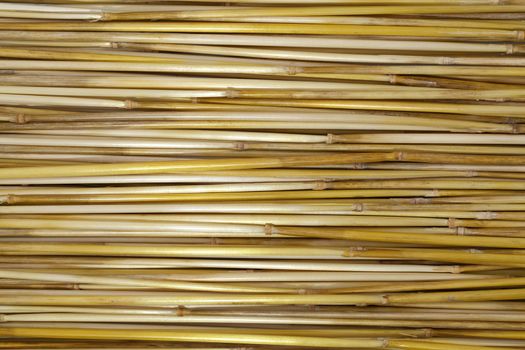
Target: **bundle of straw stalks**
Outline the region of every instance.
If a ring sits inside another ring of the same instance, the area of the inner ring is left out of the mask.
[[[525,0],[15,0],[0,2],[0,349],[42,349],[291,350],[295,349],[486,350],[525,349]]]

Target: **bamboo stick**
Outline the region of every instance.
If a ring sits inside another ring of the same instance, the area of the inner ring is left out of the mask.
[[[427,259],[438,261],[454,262],[458,263],[493,264],[504,266],[510,266],[523,267],[522,257],[518,255],[506,254],[497,254],[481,252],[477,250],[469,251],[451,251],[432,249],[434,250],[426,249],[424,251],[418,252],[411,250],[390,249],[388,250],[350,250],[345,253],[350,257],[373,257],[377,258],[381,257],[386,258],[402,258]]]
[[[97,41],[88,41],[68,42],[62,41],[64,42],[48,41],[14,41],[16,40],[11,41],[3,40],[1,44],[8,46],[31,46],[36,47],[40,46],[45,47],[89,47],[106,48],[110,48],[112,43],[111,42]]]
[[[71,107],[87,107],[110,108],[116,108],[123,109],[128,108],[125,101],[106,99],[85,98],[54,96],[41,96],[17,94],[6,94],[0,93],[0,103],[8,105],[16,105],[25,104],[31,106],[48,106]]]
[[[0,330],[0,335],[20,337],[49,338],[90,339],[148,340],[183,341],[201,340],[203,334],[198,332],[155,331],[151,330],[136,332],[130,332],[126,330],[80,329],[73,329],[19,328],[8,328]],[[206,342],[211,343],[221,343],[234,341],[249,344],[307,346],[314,343],[321,344],[330,347],[353,347],[378,348],[382,346],[383,341],[370,339],[335,339],[316,337],[284,336],[280,336],[226,333],[206,333]]]
[[[389,93],[389,100],[417,100],[421,99],[432,100],[482,100],[491,101],[499,99],[509,101],[520,101],[523,97],[522,93],[516,89],[508,90],[474,91],[463,91],[459,92],[456,90],[408,92],[410,91],[381,91],[379,88],[375,93]],[[377,95],[369,92],[343,91],[296,91],[254,90],[250,91],[242,90],[240,91],[231,91],[230,96],[241,98],[277,98],[300,99],[369,99],[373,100],[377,99]]]
[[[391,285],[393,284],[378,286],[369,286],[330,290],[329,293],[380,292],[391,292],[414,291],[433,290],[456,289],[470,288],[491,287],[514,286],[520,286],[525,280],[522,278],[497,278],[495,279],[486,279],[477,281],[443,281],[419,283],[416,285]]]
[[[245,304],[249,305],[258,304],[267,305],[300,304],[305,305],[319,303],[334,305],[349,304],[381,304],[383,299],[379,296],[373,295],[333,295],[327,299],[326,295],[248,294],[222,294],[218,295],[208,294],[168,295],[96,295],[90,294],[84,295],[1,295],[0,299],[3,305],[54,305],[58,306],[77,305],[107,306],[112,305],[158,307],[166,307],[189,304],[194,305],[229,305],[233,304],[240,305]]]
[[[17,11],[24,11],[53,12],[57,12],[68,13],[73,12],[88,13],[92,12],[96,13],[99,12],[95,9],[92,9],[80,7],[58,6],[54,6],[47,4],[40,5],[38,4],[9,3],[2,3],[0,6],[0,10]]]
[[[432,179],[426,180],[417,180],[406,180],[402,181],[396,180],[382,180],[370,181],[365,183],[358,181],[343,181],[330,183],[327,187],[336,189],[367,188],[418,188],[449,189],[469,188],[474,189],[522,190],[522,182],[518,180],[514,181],[510,180],[502,180],[493,182],[489,181],[479,180],[474,183],[468,180],[436,180]]]
[[[383,4],[392,3],[396,4],[413,3],[415,1],[401,0],[327,0],[324,2],[331,4],[364,4],[368,3],[373,4]],[[293,4],[297,3],[316,4],[318,3],[313,0],[237,0],[233,3],[244,4],[250,4],[254,3],[259,4]],[[49,0],[48,3],[66,3],[73,5],[80,2],[82,8],[87,7],[89,3],[99,4],[106,2],[103,0]],[[493,4],[493,2],[489,0],[446,0],[442,3],[455,4]],[[200,3],[204,2],[211,3],[222,3],[222,0],[190,0],[191,3]],[[423,4],[427,3],[434,4],[436,0],[419,0],[414,3]],[[136,0],[126,0],[126,3],[141,3],[146,1]],[[520,4],[519,0],[514,0],[509,3],[515,3]],[[23,0],[24,3],[27,0]]]
[[[76,203],[83,202],[90,199],[91,203],[120,202],[127,200],[135,202],[180,202],[203,201],[238,201],[243,199],[248,200],[276,200],[313,199],[344,198],[383,197],[387,195],[391,197],[396,197],[417,196],[426,197],[447,196],[446,190],[437,191],[433,189],[429,190],[392,190],[387,192],[379,189],[345,190],[300,191],[298,187],[295,191],[239,192],[217,192],[212,195],[207,193],[142,194],[138,193],[136,194],[106,195],[102,194],[98,195],[79,195],[75,196],[67,195],[49,197],[49,195],[19,196],[13,196],[8,194],[2,196],[2,202],[13,204],[20,203],[31,204],[70,203]],[[459,190],[457,191],[451,190],[449,195],[462,195],[471,193]],[[319,187],[319,183],[312,183],[308,188],[315,188]],[[156,211],[162,207],[160,206],[155,209]],[[518,202],[522,201],[518,196]],[[4,208],[7,212],[10,208]]]
[[[97,269],[97,273],[101,275],[110,275],[111,278],[116,277],[130,279],[137,279],[136,284],[129,284],[133,287],[139,286],[140,280],[147,278],[151,280],[175,280],[201,282],[214,282],[212,286],[216,285],[215,282],[222,282],[223,286],[228,282],[300,282],[308,281],[327,282],[382,282],[387,280],[396,281],[442,281],[472,279],[486,279],[486,285],[496,281],[492,281],[489,275],[458,275],[442,273],[394,273],[384,276],[384,274],[368,272],[364,273],[330,272],[325,273],[305,272],[236,272],[216,272],[212,270],[180,270],[161,274],[146,270],[120,271]],[[21,279],[26,280],[37,280],[55,282],[65,282],[59,279],[66,279],[75,280],[77,276],[82,275],[74,283],[100,284],[96,282],[81,282],[80,280],[92,270],[80,269],[69,270],[76,275],[66,275],[59,269],[50,269],[36,270],[34,276],[18,268],[18,270],[7,270],[3,276],[14,281]],[[520,284],[519,278],[515,278],[515,286]],[[112,286],[123,285],[117,280]],[[287,291],[293,293],[294,289]],[[20,271],[20,275],[14,275]],[[285,292],[286,290],[275,290]],[[221,287],[221,283],[216,286]]]
[[[489,337],[489,332],[485,331],[467,331],[439,330],[439,334],[445,335],[462,336],[472,336],[484,338]],[[503,339],[523,339],[523,335],[521,332],[513,331],[497,331],[491,335],[490,333],[490,338]]]
[[[436,192],[431,186],[422,186],[433,190],[394,190],[387,192],[383,190],[332,190],[314,191],[319,188],[319,184],[315,182],[301,187],[311,189],[302,191],[296,186],[295,191],[277,191],[242,192],[188,193],[157,193],[107,194],[79,195],[73,196],[65,194],[61,195],[4,195],[0,197],[3,204],[36,204],[40,205],[51,204],[73,204],[78,203],[93,204],[100,203],[100,205],[91,207],[93,213],[107,210],[107,212],[121,212],[143,210],[147,212],[173,212],[177,209],[182,210],[183,206],[157,205],[146,205],[125,207],[121,206],[100,206],[104,203],[132,202],[139,203],[168,202],[175,203],[197,201],[213,201],[218,202],[227,201],[250,200],[303,199],[351,198],[370,197],[382,197],[386,195],[393,197],[401,197],[413,195],[432,196]],[[362,211],[361,207],[351,205],[346,208],[327,208],[331,210]],[[14,214],[18,207],[6,208],[0,208],[0,212]],[[53,208],[41,206],[42,213],[46,212]],[[53,206],[58,213],[60,209],[67,211],[67,205],[61,208]],[[34,210],[38,211],[38,207],[24,207],[29,211]],[[312,208],[312,210],[321,210],[324,208]],[[491,214],[485,214],[486,218],[490,218]],[[70,207],[70,210],[75,211],[75,207]],[[512,186],[499,186],[503,188]],[[22,207],[17,209],[23,211]],[[481,218],[484,214],[479,214]]]
[[[84,32],[48,31],[44,32],[34,31],[15,31],[5,30],[0,33],[0,37],[4,40],[20,40],[24,41],[31,40],[52,40],[61,39],[69,41],[97,41],[102,40],[110,42],[127,43],[160,43],[187,44],[198,43],[204,45],[228,45],[251,46],[276,46],[272,36],[256,35],[192,34],[162,34],[105,32]],[[482,52],[505,53],[509,48],[508,44],[488,43],[457,43],[452,41],[444,42],[435,41],[431,42],[426,41],[400,40],[362,39],[355,38],[345,39],[334,37],[304,37],[281,35],[280,42],[287,47],[309,47],[332,48],[398,50],[458,52]],[[521,45],[511,44],[519,50]]]
[[[292,266],[287,260],[241,260],[207,259],[180,259],[172,258],[168,259],[156,258],[133,258],[116,260],[111,258],[93,257],[40,257],[0,256],[0,262],[5,263],[17,263],[24,262],[42,265],[51,264],[52,266],[61,265],[69,267],[81,267],[92,268],[99,266],[115,269],[129,269],[139,265],[148,268],[207,268],[250,269],[289,270],[320,271],[342,271],[395,272],[419,272],[450,273],[454,271],[456,267],[443,265],[433,266],[426,265],[384,264],[365,263],[357,260],[351,263],[347,262],[295,261]],[[463,278],[469,275],[449,274],[448,278]]]
[[[401,349],[428,350],[435,350],[448,349],[450,346],[450,344],[444,343],[439,343],[423,342],[407,340],[392,340],[387,343],[395,348]],[[461,345],[455,344],[454,347],[459,350],[472,350],[476,349],[485,350],[495,350],[499,347],[483,346],[479,346]]]
[[[140,174],[170,172],[188,172],[202,170],[219,170],[236,169],[265,168],[300,165],[315,165],[352,162],[375,161],[389,159],[393,156],[388,153],[378,153],[376,154],[348,154],[346,157],[341,155],[329,157],[324,156],[320,158],[304,157],[244,159],[226,159],[210,161],[190,160],[175,162],[164,162],[134,163],[115,165],[98,165],[94,167],[90,165],[69,166],[65,167],[41,167],[34,172],[29,174],[25,169],[21,171],[16,169],[0,169],[0,178],[10,178],[22,176],[27,177],[54,177],[66,174],[70,176],[97,175]]]
[[[452,143],[456,144],[461,143],[476,144],[488,142],[496,144],[510,143],[519,144],[522,137],[522,135],[479,135],[457,134],[452,135],[438,134],[429,135],[427,134],[392,134],[374,135],[359,134],[355,135],[333,135],[332,138],[333,142],[345,142],[360,143],[358,142],[374,143],[401,142],[401,138],[403,142],[412,143]]]
[[[286,248],[286,255],[281,247],[281,254],[277,254],[276,250],[270,246],[222,246],[218,247],[210,246],[179,246],[175,247],[135,246],[117,245],[105,246],[98,244],[61,244],[61,245],[42,243],[36,244],[14,243],[0,243],[6,253],[11,253],[17,255],[21,251],[26,250],[25,254],[40,255],[43,253],[52,253],[56,255],[86,255],[109,256],[131,256],[198,257],[210,257],[223,258],[235,256],[237,258],[275,258],[308,259],[316,258],[343,259],[344,249],[322,248],[312,248],[296,246]]]
[[[402,18],[362,16],[308,16],[301,17],[297,16],[253,17],[240,17],[206,18],[210,21],[222,21],[231,22],[235,21],[250,22],[290,23],[315,23],[338,24],[380,25],[409,25],[431,27],[450,27],[483,28],[506,29],[517,29],[522,27],[521,22],[508,19],[504,21],[490,20],[483,20],[479,18],[472,20],[465,19],[469,16],[461,16],[461,14],[446,16],[442,14],[440,15],[428,15],[423,18],[415,18],[414,16]],[[142,8],[141,11],[153,9]],[[170,10],[182,10],[173,8]],[[194,8],[197,10],[205,8]],[[495,16],[495,14],[490,15]]]
[[[427,28],[404,26],[377,26],[342,25],[334,24],[329,25],[309,24],[239,23],[175,22],[156,23],[146,22],[142,23],[136,22],[99,22],[87,24],[66,21],[58,23],[0,23],[0,30],[32,30],[43,31],[48,30],[71,31],[95,31],[146,32],[217,33],[234,33],[289,34],[332,35],[370,35],[393,36],[410,36],[416,33],[420,37],[475,38],[500,39],[513,40],[519,38],[519,34],[514,31],[506,30],[469,28]],[[456,11],[465,11],[465,7],[458,7]],[[333,10],[340,14],[338,7]],[[429,9],[432,13],[437,9]],[[523,9],[519,7],[515,9]]]
[[[371,101],[369,100],[331,100],[327,99],[311,100],[298,99],[288,100],[264,99],[202,99],[204,102],[241,105],[248,105],[282,107],[316,108],[335,109],[366,110],[400,111],[462,114],[475,114],[491,116],[504,116],[518,118],[523,118],[522,106],[516,105],[472,104],[425,102],[412,101],[406,102],[382,100]]]
[[[0,81],[17,85],[26,85],[30,84],[46,86],[77,86],[105,88],[109,87],[124,88],[153,88],[176,89],[215,89],[272,88],[317,89],[321,88],[332,89],[374,89],[379,87],[375,84],[368,84],[348,82],[326,82],[302,80],[281,80],[263,79],[203,77],[163,76],[148,74],[109,73],[105,74],[85,72],[69,75],[64,71],[27,71],[23,70],[10,74],[0,75]],[[115,112],[109,112],[107,116],[117,116]],[[83,117],[94,116],[94,114],[83,114]],[[389,86],[381,85],[385,90]],[[62,42],[66,45],[73,42]],[[245,112],[248,116],[253,113]],[[156,115],[150,111],[149,115]],[[163,114],[168,117],[168,112]]]
[[[61,88],[45,87],[32,87],[26,86],[22,88],[15,86],[6,86],[4,85],[0,87],[0,94],[4,94],[15,95],[23,92],[26,95],[64,96],[80,96],[107,97],[116,98],[120,97],[133,98],[149,98],[172,99],[194,98],[201,97],[225,97],[227,93],[219,91],[192,91],[178,90],[174,91],[164,90],[160,90],[116,89],[105,89],[69,88],[65,89]]]
[[[254,65],[210,64],[167,63],[163,62],[156,63],[148,62],[111,62],[95,61],[91,62],[75,61],[61,61],[57,65],[57,61],[45,60],[30,61],[26,60],[0,60],[0,69],[25,70],[60,70],[64,71],[75,70],[87,71],[146,72],[179,73],[250,74],[293,76],[294,75],[318,73],[386,74],[449,75],[461,74],[466,75],[484,75],[501,76],[523,76],[525,72],[524,67],[495,66],[456,66],[434,65],[420,65],[408,67],[404,66],[372,66],[358,65],[313,67]]]
[[[450,13],[469,13],[476,12],[481,13],[485,12],[489,13],[508,12],[521,12],[525,9],[519,5],[498,5],[494,6],[488,5],[454,6],[373,6],[325,6],[291,7],[256,7],[244,9],[204,10],[199,10],[160,12],[136,12],[104,13],[101,19],[106,21],[153,20],[205,19],[209,18],[226,17],[275,16],[319,16],[342,15],[367,15],[416,14],[439,13],[445,14]]]
[[[231,115],[209,115],[215,119],[202,120],[204,116],[187,116],[181,115],[180,120],[171,120],[175,117],[168,117],[163,120],[135,122],[131,123],[135,117],[129,117],[130,120],[96,121],[97,117],[86,121],[63,118],[63,122],[57,123],[59,118],[39,118],[20,116],[16,116],[17,120],[22,119],[26,122],[35,121],[35,123],[3,125],[1,129],[7,131],[32,133],[67,134],[66,129],[71,134],[92,133],[87,135],[94,135],[98,132],[113,136],[124,136],[125,131],[131,137],[132,130],[107,131],[107,127],[122,127],[126,129],[142,129],[143,132],[148,132],[143,128],[151,128],[156,130],[172,128],[177,129],[226,129],[230,126],[236,129],[283,129],[316,130],[338,129],[345,130],[361,130],[358,128],[395,129],[401,126],[407,130],[438,130],[477,132],[503,132],[508,133],[519,131],[519,127],[506,124],[460,120],[447,120],[406,116],[372,115],[349,115],[343,119],[336,116],[331,120],[327,118],[323,124],[316,115],[305,115],[302,124],[295,120],[295,116],[290,116],[290,120],[273,120],[272,116],[254,116],[252,121],[248,113],[244,113],[245,119],[240,121],[233,111]],[[317,145],[318,150],[338,151],[343,150],[345,146],[328,146]],[[166,131],[162,134],[157,134],[158,136],[171,138],[176,136]],[[330,140],[317,138],[310,137],[318,142],[325,142]],[[157,136],[151,130],[149,135],[145,135],[145,137]],[[75,130],[81,127],[87,128],[91,130]],[[287,113],[282,113],[282,118],[287,117]],[[289,141],[295,141],[291,135]],[[250,147],[263,146],[255,144]],[[244,139],[248,141],[258,141],[256,140]],[[190,133],[187,138],[192,138]],[[213,139],[210,135],[209,139]]]
[[[468,301],[502,300],[519,300],[524,290],[525,289],[492,289],[490,290],[479,290],[465,291],[443,292],[407,294],[390,295],[386,296],[389,303],[399,303],[399,304],[416,302],[425,302]]]
[[[103,315],[83,313],[79,314],[72,313],[62,314],[52,314],[41,313],[37,314],[5,315],[6,322],[20,322],[49,321],[53,322],[62,321],[74,323],[79,322],[91,321],[98,322],[126,322],[130,323],[153,322],[160,323],[195,324],[226,322],[251,324],[255,323],[280,324],[291,322],[302,325],[306,324],[327,325],[356,325],[360,324],[368,326],[372,325],[379,326],[377,325],[393,326],[396,324],[405,326],[414,327],[429,325],[429,321],[416,321],[408,320],[404,321],[394,320],[384,320],[380,321],[376,320],[362,319],[357,320],[337,318],[331,319],[327,318],[309,319],[305,317],[277,317],[273,318],[242,316],[190,315],[185,315],[184,317],[169,315]],[[471,321],[470,323],[449,321],[451,326],[458,326],[458,328],[469,328],[473,329],[491,326],[495,328],[500,327],[503,329],[506,327],[514,329],[523,329],[524,327],[521,323],[487,322],[481,322]],[[433,320],[432,325],[436,328],[445,328],[446,326],[440,321]]]
[[[1,270],[0,277],[5,278],[26,279],[33,280],[59,282],[88,283],[105,283],[124,286],[136,286],[153,287],[166,289],[199,290],[231,292],[290,292],[281,288],[255,288],[246,286],[237,288],[233,286],[222,285],[219,283],[207,284],[195,282],[163,281],[159,281],[139,279],[107,277],[73,275],[25,272],[17,271],[13,271]]]
[[[354,230],[342,229],[324,229],[320,232],[310,229],[290,227],[282,227],[278,226],[273,228],[273,232],[286,235],[313,237],[326,237],[342,239],[355,239],[357,238],[379,242],[415,243],[454,246],[471,246],[484,247],[521,248],[525,247],[525,241],[518,238],[475,237],[442,235],[425,235],[409,233],[394,233],[371,231],[365,232]]]
[[[118,43],[118,47],[136,49],[141,49],[170,52],[180,52],[232,56],[296,60],[351,63],[364,62],[368,63],[403,64],[419,64],[472,65],[505,65],[520,66],[525,64],[524,60],[517,57],[497,57],[499,58],[469,57],[429,56],[403,55],[383,55],[347,54],[314,52],[291,50],[259,49],[232,47],[225,46],[168,44],[140,44]],[[2,56],[8,57],[9,50],[6,54],[2,53]]]

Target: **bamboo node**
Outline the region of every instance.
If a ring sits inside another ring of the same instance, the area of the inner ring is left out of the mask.
[[[6,315],[2,314],[0,314],[0,322],[7,322],[7,318]]]
[[[342,256],[347,257],[352,257],[357,256],[356,252],[361,251],[365,251],[367,250],[366,247],[351,247],[344,251],[343,252]]]
[[[16,198],[11,194],[8,194],[0,196],[0,204],[5,204],[7,205],[12,204],[16,202]]]
[[[231,87],[227,87],[225,91],[225,97],[228,98],[237,98],[241,95],[240,94],[238,91]]]
[[[456,219],[454,218],[449,218],[448,221],[448,226],[449,228],[453,228],[457,227],[456,224]]]
[[[185,309],[183,305],[179,305],[176,310],[176,316],[179,317],[183,317],[187,314]]]
[[[247,146],[246,143],[242,142],[235,142],[234,147],[234,149],[238,151],[242,151],[246,150]]]
[[[378,341],[381,342],[380,348],[388,348],[389,346],[389,339],[385,338],[377,338]]]
[[[396,152],[395,155],[395,160],[400,161],[405,161],[406,155],[404,152]]]
[[[470,170],[466,172],[466,176],[469,177],[475,177],[479,176],[479,173],[478,172],[473,170]]]
[[[465,227],[456,227],[456,234],[462,236],[466,235],[466,232]]]
[[[329,188],[329,184],[323,181],[316,181],[313,186],[312,190],[318,191],[319,190],[324,190],[328,188]]]
[[[450,271],[453,274],[460,274],[462,271],[462,269],[460,265],[453,265],[455,266],[451,266]]]
[[[418,338],[425,337],[425,333],[422,334],[422,335],[407,333],[400,333],[402,336],[410,338],[414,338],[414,339]]]
[[[28,122],[28,120],[24,114],[22,113],[18,113],[20,114],[16,114],[14,122],[18,124],[24,124]]]
[[[355,204],[354,205],[354,211],[359,212],[363,212],[365,208],[364,209],[364,204],[362,203],[357,203]]]
[[[515,54],[517,52],[517,48],[515,44],[507,44],[506,47],[506,51],[505,53],[509,55]]]
[[[455,59],[452,57],[441,57],[441,64],[444,65],[451,65],[455,63]]]
[[[270,223],[266,223],[264,226],[264,234],[270,236],[273,234],[277,233],[274,225]]]
[[[435,336],[434,335],[435,331],[431,328],[426,328],[421,330],[423,330],[423,337],[427,338],[431,338]]]
[[[419,198],[416,198],[410,199],[410,203],[413,204],[426,204],[431,203],[432,200],[429,198],[417,197]]]
[[[135,109],[140,106],[139,105],[139,104],[134,101],[130,100],[125,100],[124,103],[124,108],[127,109]]]
[[[517,30],[519,31],[516,31],[516,39],[517,41],[521,41],[525,40],[525,31],[521,30]]]
[[[484,252],[478,249],[472,248],[470,249],[468,249],[467,252],[469,252],[471,254],[480,254]]]
[[[332,144],[336,142],[334,138],[334,135],[330,133],[326,135],[326,144]]]
[[[120,48],[122,47],[121,43],[117,42],[111,42],[110,45],[111,48],[116,49]]]
[[[288,66],[290,67],[285,67],[284,69],[287,75],[296,75],[304,72],[304,70],[302,67]]]
[[[380,304],[385,305],[386,305],[390,304],[389,297],[387,294],[382,294],[384,295],[380,295]]]
[[[389,78],[389,83],[392,84],[396,85],[398,84],[398,80],[396,79],[398,79],[397,75],[393,74],[391,74],[387,77]]]
[[[95,18],[91,20],[88,21],[91,22],[106,21],[110,21],[114,19],[114,15],[113,17],[112,14],[107,12],[101,12],[98,16],[98,18]]]

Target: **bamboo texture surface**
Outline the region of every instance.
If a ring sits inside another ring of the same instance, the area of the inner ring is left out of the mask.
[[[199,350],[387,349],[392,350],[525,350],[525,0],[10,0],[0,2],[0,349]]]

